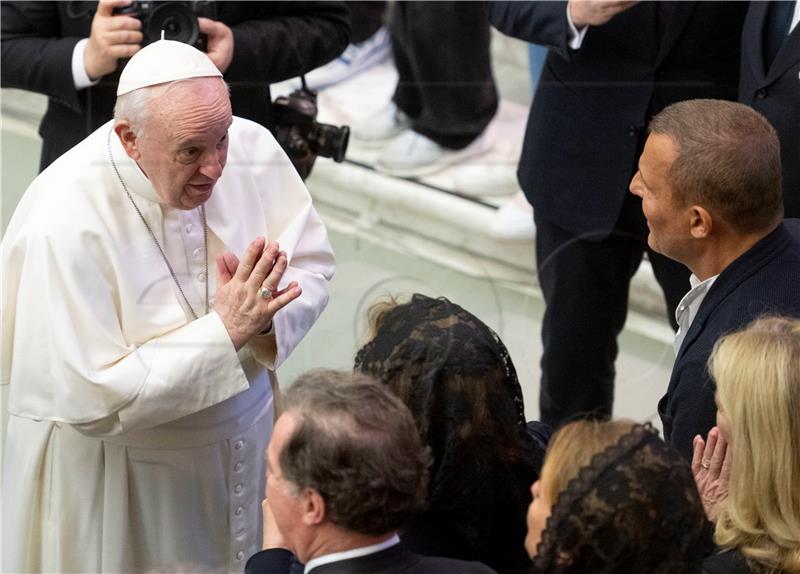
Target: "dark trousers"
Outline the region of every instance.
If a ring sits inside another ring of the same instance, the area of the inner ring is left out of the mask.
[[[357,0],[346,2],[350,12],[350,21],[351,29],[350,44],[357,44],[366,40],[379,30],[383,23],[383,17],[386,6],[386,1]]]
[[[393,53],[399,77],[394,97],[395,104],[412,119],[412,129],[442,146],[453,149],[464,148],[482,133],[497,111],[498,99],[492,74],[490,56],[490,29],[486,5],[482,2],[437,1],[433,2],[395,2],[391,13],[390,26]]]
[[[655,275],[665,294],[671,325],[675,328],[675,308],[689,288],[689,272],[686,267],[654,252],[647,247],[645,226],[639,198],[631,195],[626,200],[619,222],[612,234],[600,233],[577,236],[535,215],[537,230],[536,244],[538,277],[546,305],[542,330],[543,354],[541,361],[540,413],[542,421],[555,428],[575,418],[607,418],[611,416],[614,396],[615,362],[618,351],[617,338],[624,325],[627,312],[630,281],[647,250]]]

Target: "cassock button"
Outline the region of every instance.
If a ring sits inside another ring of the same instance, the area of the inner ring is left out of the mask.
[[[200,272],[199,274],[198,272],[197,278],[198,282],[204,282],[206,278],[206,276],[205,272]]]
[[[237,494],[239,494],[242,492],[243,488],[242,484],[236,484],[234,488],[234,492]]]
[[[243,552],[239,551],[236,555],[236,559],[239,561],[241,561],[243,558],[244,557]]]
[[[767,91],[764,88],[757,90],[755,96],[759,99],[765,99],[767,95]]]
[[[244,444],[245,443],[241,440],[239,440],[234,443],[234,448],[237,450],[241,450]]]
[[[185,226],[185,232],[187,235],[192,233],[193,228],[193,224],[190,223]]]
[[[239,472],[243,467],[243,463],[240,462],[235,464],[234,469],[235,472]]]
[[[236,508],[235,512],[235,516],[241,516],[243,513],[243,508],[244,507],[240,506]]]
[[[193,251],[192,255],[195,259],[199,259],[203,251],[201,248],[197,248]]]

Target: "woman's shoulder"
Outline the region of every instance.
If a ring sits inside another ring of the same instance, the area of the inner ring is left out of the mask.
[[[727,550],[712,555],[705,559],[703,563],[702,574],[751,574],[755,571],[751,570],[741,553],[736,550]]]

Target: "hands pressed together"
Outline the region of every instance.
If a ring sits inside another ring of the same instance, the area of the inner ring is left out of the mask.
[[[287,254],[280,250],[278,243],[274,242],[267,244],[265,238],[259,237],[249,245],[241,261],[233,254],[229,252],[217,256],[217,287],[215,309],[228,332],[236,350],[240,349],[254,336],[268,330],[275,313],[303,293],[297,282],[293,281],[280,291],[279,284],[288,265]]]
[[[720,512],[721,506],[727,497],[731,462],[727,443],[725,439],[720,433],[718,427],[710,429],[706,442],[698,434],[693,441],[694,448],[691,466],[706,515],[711,522],[716,522]]]
[[[143,35],[139,18],[124,14],[114,14],[114,9],[130,6],[133,0],[100,0],[92,22],[89,40],[84,53],[84,66],[89,79],[96,80],[105,75],[114,72],[117,68],[119,59],[132,57],[142,48]],[[234,42],[232,29],[221,22],[202,17],[197,19],[200,32],[207,35],[207,55],[222,73],[226,72],[232,61]]]

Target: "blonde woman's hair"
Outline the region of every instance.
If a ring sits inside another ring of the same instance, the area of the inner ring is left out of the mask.
[[[621,437],[631,431],[636,422],[622,419],[613,421],[604,422],[589,420],[579,420],[565,426],[556,432],[552,438],[548,447],[541,475],[542,484],[545,489],[542,493],[546,500],[552,505],[570,481],[577,476],[579,470],[590,464],[593,457],[619,441]]]
[[[731,471],[728,498],[716,525],[715,540],[720,547],[739,550],[756,571],[771,573],[800,573],[800,320],[776,317],[766,317],[754,321],[744,329],[719,339],[709,359],[709,370],[717,386],[717,401],[731,424]]]

